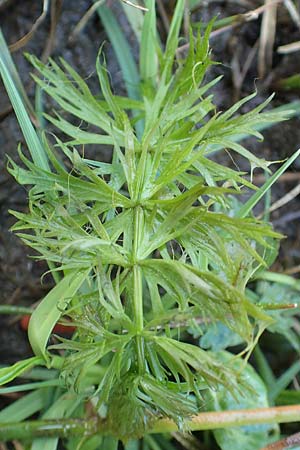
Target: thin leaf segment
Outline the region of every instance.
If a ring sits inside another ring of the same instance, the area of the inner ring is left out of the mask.
[[[202,38],[190,36],[189,51],[185,59],[177,59],[176,52],[185,1],[179,0],[177,4],[164,54],[160,49],[156,34],[155,9],[149,3],[142,33],[140,67],[142,78],[140,100],[115,96],[111,89],[106,68],[99,58],[96,65],[102,98],[95,97],[77,73],[62,59],[60,65],[51,60],[45,66],[33,56],[28,57],[41,77],[34,76],[37,83],[58,105],[60,112],[46,118],[67,137],[65,143],[56,137],[54,144],[43,138],[51,170],[45,165],[34,164],[20,152],[25,169],[10,161],[9,170],[20,184],[31,185],[28,213],[12,212],[18,220],[12,229],[60,274],[60,281],[35,310],[30,321],[29,338],[39,363],[41,359],[51,367],[57,349],[65,351],[61,370],[66,382],[84,395],[93,396],[96,410],[105,415],[112,433],[123,439],[143,434],[157,417],[168,417],[184,428],[185,421],[203,405],[202,392],[223,386],[234,395],[248,385],[243,379],[241,359],[239,366],[193,344],[188,332],[199,327],[194,320],[198,316],[204,323],[220,321],[242,338],[246,352],[251,350],[259,334],[270,321],[269,317],[245,295],[245,289],[248,281],[259,267],[267,265],[266,253],[280,237],[269,225],[244,214],[235,217],[232,207],[234,196],[255,187],[243,177],[243,173],[219,165],[210,155],[225,148],[249,160],[250,166],[268,169],[269,163],[251,154],[236,138],[242,134],[261,136],[255,129],[259,125],[285,119],[283,113],[261,112],[268,102],[245,114],[237,115],[239,108],[253,96],[247,97],[224,113],[217,113],[210,90],[218,80],[205,82],[205,72],[211,64],[208,40],[210,27]],[[78,329],[72,339],[60,338],[60,343],[47,347],[48,339],[56,322],[67,315]],[[111,146],[112,156],[110,164],[84,158],[84,148],[87,144]],[[138,139],[134,126],[142,117],[144,125],[143,135]],[[66,111],[75,118],[68,122],[62,111]],[[97,367],[97,377],[88,375]],[[175,322],[181,324],[174,329],[170,324]]]

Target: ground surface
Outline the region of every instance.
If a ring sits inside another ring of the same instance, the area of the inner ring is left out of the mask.
[[[30,305],[40,299],[51,286],[51,277],[45,278],[42,285],[40,277],[47,269],[45,264],[28,257],[29,251],[9,229],[14,220],[7,210],[12,209],[25,211],[27,207],[27,193],[23,187],[18,186],[6,170],[6,154],[17,160],[16,152],[17,144],[24,141],[18,125],[2,86],[0,85],[0,267],[0,304]],[[276,84],[280,78],[299,73],[300,69],[299,53],[282,56],[276,53],[277,46],[300,40],[300,31],[293,23],[282,6],[279,11],[272,71],[264,78],[257,81],[257,56],[253,58],[246,76],[241,86],[237,86],[237,65],[242,69],[259,36],[261,23],[260,19],[255,20],[214,36],[211,42],[214,59],[223,63],[213,70],[225,76],[216,91],[216,101],[221,109],[230,106],[232,102],[257,88],[259,93],[252,105],[260,102],[276,89]],[[94,65],[99,46],[106,37],[98,18],[94,16],[83,30],[71,44],[68,39],[74,27],[91,4],[89,0],[65,0],[62,5],[62,10],[55,34],[55,47],[52,52],[53,57],[62,56],[70,62],[84,78],[88,78],[91,88],[97,93],[97,82],[94,72]],[[300,264],[300,200],[295,198],[292,202],[272,214],[271,219],[277,229],[288,237],[282,244],[280,256],[274,268],[279,271],[284,271]],[[41,2],[11,0],[7,2],[3,0],[0,3],[0,23],[7,42],[14,43],[28,32],[41,12]],[[300,117],[266,131],[264,143],[249,142],[249,146],[258,154],[268,159],[281,160],[291,155],[300,145]],[[28,355],[30,351],[26,335],[20,328],[18,322],[2,317],[0,321],[0,364],[12,362]],[[49,35],[50,21],[48,16],[34,36],[24,48],[14,53],[14,59],[22,80],[30,97],[34,95],[34,87],[29,75],[30,68],[23,55],[24,50],[40,57],[45,49]],[[262,2],[242,1],[204,1],[202,7],[197,9],[193,18],[206,22],[217,13],[219,18],[248,11],[259,6]],[[279,182],[272,192],[272,202],[281,197],[300,182],[300,163],[298,160],[289,170],[289,175]],[[118,93],[122,88],[122,78],[109,43],[106,47],[108,65],[115,89]],[[279,91],[272,105],[277,106],[297,99],[299,92],[285,92]],[[120,19],[128,34],[132,36],[118,1],[107,2],[120,12]],[[164,1],[166,12],[171,16],[173,1]],[[162,37],[166,31],[160,20],[160,29]],[[228,164],[228,158],[223,162]]]

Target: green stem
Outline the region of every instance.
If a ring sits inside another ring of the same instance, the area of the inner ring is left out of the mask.
[[[190,420],[186,422],[186,428],[192,431],[209,430],[248,425],[272,423],[300,422],[300,405],[289,406],[228,411],[199,413]],[[91,436],[95,434],[108,435],[109,431],[106,421],[98,418],[91,418],[87,420],[76,419],[42,420],[0,424],[0,441],[8,441],[14,439],[25,439],[37,437],[67,437],[84,435]],[[148,433],[162,433],[178,431],[178,427],[175,422],[169,419],[161,419],[156,422],[152,428],[148,430]]]
[[[139,369],[139,373],[144,373],[145,369],[144,343],[144,339],[141,334],[143,330],[143,298],[141,268],[136,264],[133,269],[134,289],[134,307],[136,330],[136,342],[138,365]]]
[[[143,297],[142,274],[141,269],[138,264],[138,253],[141,246],[141,242],[143,237],[143,211],[141,207],[137,206],[134,212],[134,228],[133,251],[134,266],[133,267],[133,300],[134,318],[136,329],[136,340],[138,364],[140,373],[143,373],[145,369],[144,346],[143,338],[142,333],[144,327],[143,308]]]
[[[42,420],[11,423],[4,423],[0,424],[0,442],[9,441],[13,439],[32,439],[36,437],[55,437],[86,436],[95,434],[102,431],[104,432],[104,428],[101,430],[100,422],[96,419],[83,420],[75,419],[61,419],[59,420]]]
[[[232,427],[250,425],[273,423],[277,423],[300,422],[300,405],[294,405],[292,406],[288,406],[264,408],[251,409],[216,412],[208,412],[199,414],[195,416],[189,421],[187,423],[187,428],[192,431],[208,430],[228,428]],[[163,419],[156,422],[150,432],[153,433],[170,432],[177,431],[177,426],[171,419]]]
[[[141,333],[143,329],[143,298],[142,279],[141,270],[139,266],[138,265],[134,265],[133,269],[134,291],[134,316],[135,320],[136,330],[137,333]]]
[[[0,305],[0,314],[6,314],[21,315],[25,315],[32,314],[33,310],[32,308],[19,306],[11,305]]]

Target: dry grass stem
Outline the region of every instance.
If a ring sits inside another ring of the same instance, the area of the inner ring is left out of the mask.
[[[272,204],[268,211],[268,212],[272,212],[282,207],[291,201],[297,196],[299,195],[300,191],[300,184],[299,184],[291,190],[281,198],[277,201]]]
[[[277,52],[280,54],[285,54],[292,53],[298,51],[300,51],[300,41],[297,41],[292,43],[280,46],[277,48]]]
[[[52,53],[55,47],[55,40],[56,30],[61,14],[63,0],[53,0],[51,3],[50,13],[51,19],[50,30],[48,38],[44,49],[42,54],[41,61],[46,62]]]
[[[136,8],[146,12],[148,11],[148,8],[138,5],[128,0],[120,0],[124,3],[128,5]]]
[[[93,15],[97,10],[97,8],[103,4],[105,0],[99,0],[93,4],[82,17],[75,27],[69,37],[69,42],[73,42],[82,29],[86,26],[87,23]]]
[[[296,26],[300,29],[300,16],[298,11],[294,3],[290,0],[284,0],[284,4],[290,15],[292,19]]]
[[[13,443],[14,447],[15,450],[24,450],[24,446],[17,440],[15,440],[11,443]]]
[[[25,46],[32,38],[34,35],[36,31],[46,18],[49,6],[49,0],[43,0],[43,9],[41,14],[34,23],[32,27],[28,33],[16,42],[15,43],[10,45],[9,48],[11,52],[14,52]]]
[[[233,82],[235,89],[235,97],[234,101],[238,101],[240,97],[240,92],[245,78],[250,68],[257,51],[259,40],[257,40],[255,44],[251,49],[241,69],[238,59],[237,53],[234,53],[231,64],[233,73]]]
[[[265,9],[263,15],[260,36],[260,42],[258,56],[258,72],[260,77],[264,78],[265,75],[270,71],[272,66],[273,50],[276,32],[277,3],[272,0],[265,0]]]
[[[294,182],[294,181],[298,182],[300,178],[300,172],[285,172],[278,178],[277,182]],[[266,180],[266,176],[263,174],[253,175],[253,182],[256,184],[260,184],[265,182]]]
[[[283,271],[283,273],[289,275],[293,275],[300,272],[300,265],[296,265],[296,266],[290,268]]]

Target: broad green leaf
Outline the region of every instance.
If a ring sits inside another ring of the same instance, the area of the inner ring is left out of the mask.
[[[105,447],[105,450],[116,450],[118,449],[119,441],[118,439],[108,436],[107,436],[103,438],[102,446],[103,450]]]
[[[234,396],[227,390],[222,387],[216,392],[210,391],[208,396],[209,400],[205,407],[206,411],[223,411],[243,409],[254,409],[260,407],[268,407],[268,400],[266,387],[261,379],[250,365],[243,362],[236,357],[233,364],[237,367],[244,367],[241,374],[244,383],[248,386],[248,390],[238,393],[236,392]],[[221,429],[213,431],[215,437],[222,450],[239,450],[242,448],[246,450],[256,450],[276,439],[276,434],[278,437],[278,425],[267,424],[265,425],[255,425],[225,429]],[[232,360],[232,354],[225,352],[221,352],[215,355],[225,364]]]
[[[68,305],[70,303],[80,287],[87,278],[88,272],[86,271],[75,271],[67,275],[48,293],[35,310],[32,315],[29,324],[28,333],[30,343],[35,354],[45,359],[48,360],[46,349],[47,342],[54,326],[57,322]]]
[[[209,349],[212,351],[218,351],[223,350],[230,346],[234,346],[244,343],[240,336],[235,333],[231,330],[225,325],[220,322],[215,323],[217,324],[212,324],[208,326],[204,334],[200,339],[200,346],[205,349]]]

